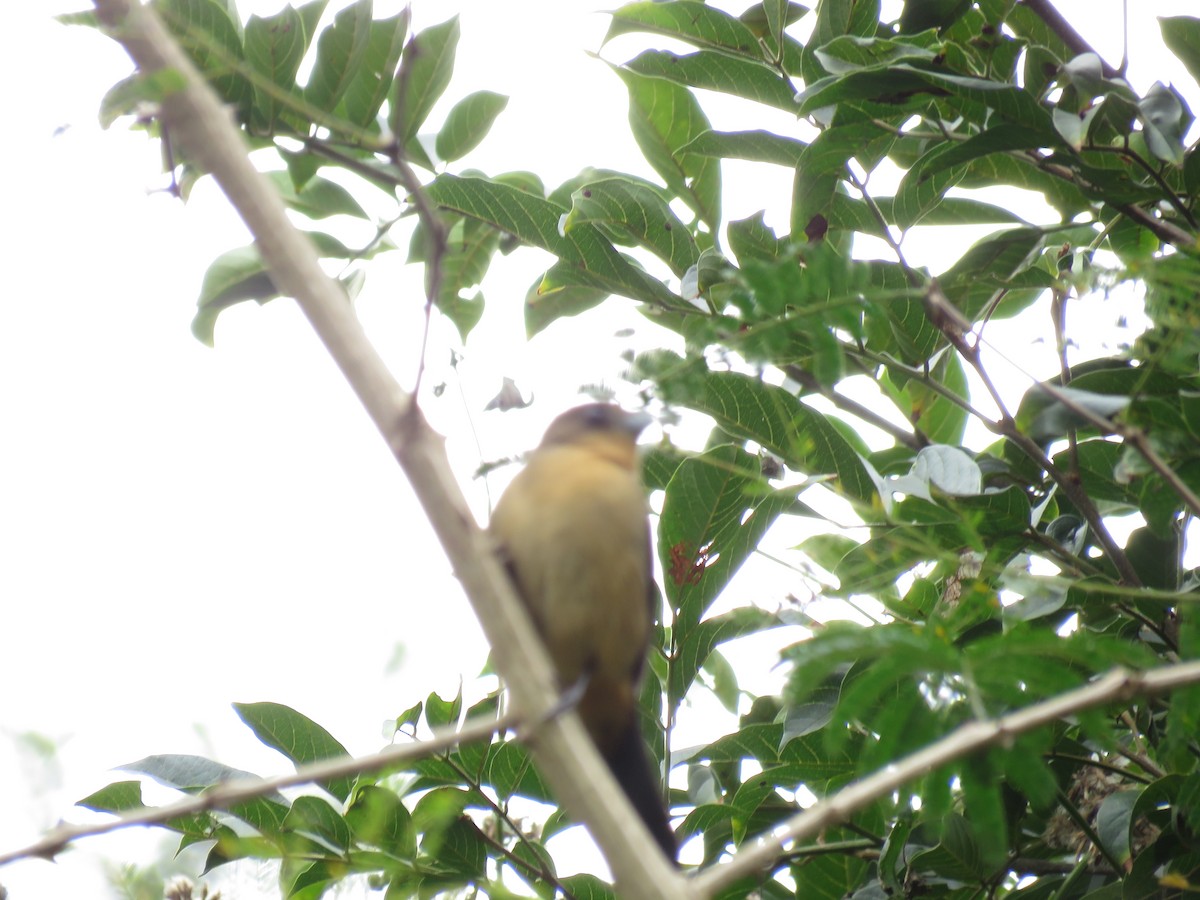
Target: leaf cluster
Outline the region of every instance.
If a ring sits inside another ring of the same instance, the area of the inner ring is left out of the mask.
[[[646,458],[646,484],[663,495],[657,542],[664,579],[664,616],[644,693],[644,729],[672,778],[671,805],[704,863],[714,863],[819,798],[963,725],[1059,695],[1112,666],[1149,667],[1200,654],[1195,574],[1183,563],[1200,492],[1196,233],[1200,162],[1184,92],[1158,83],[1142,95],[1056,18],[1048,3],[907,1],[897,21],[885,19],[879,0],[754,3],[739,17],[695,0],[629,3],[612,12],[608,39],[640,35],[647,49],[612,70],[629,92],[629,128],[657,180],[593,167],[553,188],[533,174],[452,170],[502,112],[504,99],[483,90],[456,103],[431,142],[418,134],[448,85],[459,27],[455,19],[410,36],[405,15],[376,20],[368,0],[345,7],[319,32],[325,0],[243,23],[221,0],[158,0],[156,6],[234,112],[252,145],[277,150],[283,198],[308,217],[367,216],[349,191],[320,173],[330,167],[408,202],[407,164],[429,173],[419,193],[440,211],[446,253],[426,221],[413,228],[409,259],[438,269],[433,303],[468,337],[484,307],[478,288],[495,253],[532,245],[554,257],[525,299],[529,335],[619,296],[680,337],[684,351],[644,353],[629,376],[666,406],[708,416],[713,434],[699,453],[664,444]],[[1085,713],[941,769],[866,808],[728,896],[1133,896],[1194,887],[1200,862],[1200,691]],[[566,824],[557,812],[537,831],[512,817],[510,799],[550,800],[519,744],[500,741],[430,759],[382,779],[323,785],[323,795],[272,799],[170,825],[188,842],[211,841],[210,865],[245,856],[281,859],[285,896],[315,897],[349,873],[368,873],[392,898],[470,886],[504,896],[515,877],[536,894],[604,895],[609,888],[593,878],[559,878],[541,840]],[[795,596],[722,607],[726,588],[772,527],[797,520],[820,526],[795,549]],[[988,364],[988,323],[1021,315],[1057,347],[1060,369],[1012,397]],[[1070,349],[1095,303],[1127,281],[1143,290],[1149,328],[1105,357],[1073,360]],[[793,181],[782,226],[763,213],[729,222],[722,211],[725,160],[788,169]],[[215,262],[202,289],[196,334],[209,341],[217,312],[235,302],[276,295],[256,253],[242,248]],[[238,708],[258,737],[297,763],[344,752],[321,728],[293,711],[265,704]],[[789,679],[777,695],[753,696],[740,687],[729,644],[785,625],[806,635],[780,649]],[[714,130],[702,103],[711,91],[797,116],[803,134]],[[689,697],[708,689],[737,717],[737,727],[698,748],[673,748],[670,725]],[[984,236],[938,273],[908,264],[903,243],[912,230],[967,226]],[[136,768],[185,790],[228,776],[218,765],[152,757]],[[1200,80],[1200,18],[1160,19],[1163,44]],[[164,78],[115,86],[104,116],[135,112],[173,86]],[[872,610],[873,625],[817,621],[799,595]],[[387,223],[367,248],[316,235],[323,256],[360,261],[389,248]],[[400,724],[457,722],[459,706],[433,698],[398,717]],[[118,783],[84,802],[114,812],[141,804],[136,783]],[[1047,213],[1023,218],[978,188],[1040,195]],[[832,495],[849,520],[818,512]]]

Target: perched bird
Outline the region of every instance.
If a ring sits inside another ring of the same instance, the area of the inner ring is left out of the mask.
[[[661,783],[637,724],[638,686],[652,629],[656,596],[651,575],[649,528],[635,441],[651,419],[644,413],[629,413],[612,404],[593,403],[567,411],[552,422],[541,442],[498,502],[489,527],[501,556],[546,645],[564,691],[582,690],[577,709],[585,726],[616,779],[666,855],[674,861],[676,845],[662,800]]]

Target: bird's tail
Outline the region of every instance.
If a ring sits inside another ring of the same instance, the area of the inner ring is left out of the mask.
[[[676,858],[677,849],[675,837],[670,825],[667,811],[663,804],[660,780],[636,723],[631,723],[630,727],[624,730],[623,735],[606,756],[609,767],[616,780],[626,793],[636,811],[665,855],[674,862]]]

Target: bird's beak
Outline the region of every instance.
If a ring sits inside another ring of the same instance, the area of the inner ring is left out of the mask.
[[[656,421],[655,418],[645,411],[639,411],[637,412],[626,412],[624,417],[623,426],[626,431],[635,439],[639,436],[644,429]]]

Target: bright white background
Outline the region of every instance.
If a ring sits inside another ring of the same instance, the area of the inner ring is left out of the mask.
[[[158,147],[120,123],[105,133],[95,124],[99,99],[131,67],[118,46],[90,30],[60,26],[50,16],[80,7],[58,1],[14,4],[5,10],[9,45],[0,60],[9,134],[4,146],[6,283],[0,351],[0,849],[26,844],[61,817],[83,818],[74,801],[122,775],[111,768],[153,753],[201,753],[267,775],[286,765],[252,738],[230,709],[230,702],[268,700],[290,704],[326,726],[354,753],[373,752],[385,742],[385,722],[433,689],[450,696],[464,679],[471,695],[487,652],[473,618],[397,467],[291,301],[244,305],[221,315],[215,350],[200,346],[188,332],[198,285],[212,257],[247,240],[244,229],[210,184],[200,184],[187,207],[163,193]],[[625,129],[625,88],[596,57],[607,22],[595,1],[414,2],[417,28],[461,12],[463,35],[449,101],[483,87],[510,95],[511,103],[484,145],[455,168],[532,169],[553,185],[590,164],[652,175]],[[654,345],[656,335],[628,304],[602,317],[560,322],[526,346],[520,301],[547,260],[527,249],[497,260],[486,284],[487,311],[456,372],[447,364],[458,337],[444,322],[434,326],[426,385],[447,385],[426,410],[444,434],[481,519],[488,503],[474,468],[525,449],[585,383],[620,385],[621,350]],[[395,257],[372,267],[359,310],[402,383],[412,383],[421,322],[419,274]],[[90,840],[55,865],[31,860],[0,870],[11,898],[106,895],[98,858],[144,861],[161,840],[143,833]],[[1155,15],[1196,14],[1190,0],[1154,0],[1133,5],[1133,86],[1173,80],[1193,99],[1197,88],[1180,69],[1165,70]],[[1120,4],[1115,0],[1061,0],[1060,8],[1111,63],[1120,59]],[[737,182],[748,170],[728,168],[727,216],[739,219],[786,196],[789,181]],[[954,260],[972,236],[944,232],[909,247],[909,260],[939,270]],[[507,375],[537,397],[531,410],[502,416],[482,409]],[[706,100],[719,128],[800,127],[775,113],[756,119]],[[767,569],[754,594],[770,606],[790,591],[786,570]],[[241,12],[269,14],[281,4],[242,1]],[[265,875],[260,895],[275,895]]]

